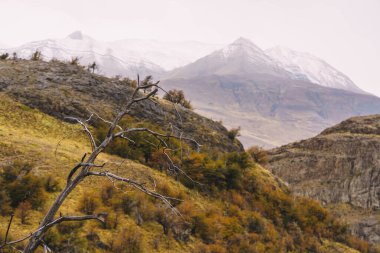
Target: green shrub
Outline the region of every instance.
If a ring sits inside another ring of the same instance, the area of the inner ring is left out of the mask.
[[[5,166],[1,175],[5,183],[5,184],[10,183],[23,176],[29,173],[31,170],[33,166],[31,163],[26,162],[19,160],[14,160],[12,164]]]
[[[11,207],[15,208],[22,202],[27,201],[30,203],[33,209],[38,209],[42,207],[46,201],[46,193],[43,187],[42,182],[39,178],[31,174],[28,174],[19,179],[17,179],[11,183],[9,183],[6,187],[9,196],[11,200]]]
[[[5,216],[11,214],[12,212],[11,202],[9,197],[7,193],[4,189],[0,189],[0,215]],[[0,178],[0,185],[4,185],[1,180]]]
[[[72,65],[79,66],[79,57],[72,57],[70,61],[71,66]]]
[[[143,252],[143,243],[142,234],[135,229],[131,228],[127,229],[124,229],[121,233],[120,232],[114,241],[112,243],[112,252],[119,253],[139,253]]]
[[[186,99],[183,91],[182,90],[178,90],[174,89],[173,90],[169,90],[164,96],[163,99],[167,100],[173,103],[181,105],[186,108],[191,109],[192,109],[192,107],[190,101]]]
[[[88,215],[90,215],[94,213],[95,211],[100,205],[101,204],[99,200],[98,196],[92,193],[84,193],[82,196],[79,206],[79,210],[84,213]]]
[[[33,61],[38,61],[42,60],[42,55],[41,51],[37,50],[32,54],[31,59]]]
[[[59,181],[55,179],[52,175],[49,175],[43,179],[43,183],[44,187],[45,190],[50,193],[60,191],[61,189],[59,185]]]
[[[29,217],[32,206],[28,201],[24,201],[19,204],[16,210],[16,215],[20,220],[22,224],[27,224],[27,221]]]
[[[235,128],[233,128],[228,131],[227,135],[230,140],[235,140],[238,136],[239,138],[240,134],[241,128],[239,127]]]
[[[9,54],[8,53],[4,53],[0,55],[0,60],[6,60],[9,56]]]
[[[46,243],[52,250],[52,252],[64,253],[65,252],[95,252],[95,248],[89,248],[86,238],[80,235],[81,230],[83,227],[84,222],[63,222],[52,228],[52,229],[48,230],[47,234],[43,238]]]
[[[268,155],[267,151],[260,147],[256,146],[251,146],[247,151],[247,152],[253,160],[254,162],[259,164],[262,165],[266,165],[268,162]]]

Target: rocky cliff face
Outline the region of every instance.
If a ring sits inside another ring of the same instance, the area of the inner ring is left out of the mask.
[[[288,182],[295,194],[311,197],[320,201],[324,204],[329,205],[334,209],[338,205],[344,203],[350,206],[350,211],[343,216],[351,225],[352,230],[370,242],[380,242],[380,157],[380,115],[372,115],[374,116],[354,117],[324,131],[316,137],[287,145],[271,150],[270,155],[269,169],[275,174]]]

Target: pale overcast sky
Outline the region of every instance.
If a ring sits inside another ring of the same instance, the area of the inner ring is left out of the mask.
[[[0,43],[14,46],[28,41],[49,38],[61,38],[76,30],[80,30],[94,38],[107,41],[129,38],[149,38],[163,40],[194,40],[206,42],[225,43],[231,42],[240,36],[247,37],[264,49],[279,44],[300,51],[306,51],[318,56],[345,73],[361,88],[380,96],[380,0],[183,0],[21,0],[0,0],[0,24],[1,32]]]

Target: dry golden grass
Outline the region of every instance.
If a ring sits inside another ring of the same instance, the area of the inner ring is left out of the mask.
[[[34,164],[33,173],[37,175],[51,174],[59,179],[61,186],[65,183],[66,177],[70,170],[90,148],[86,139],[79,126],[63,122],[47,115],[37,110],[32,109],[16,102],[4,94],[0,93],[0,170],[4,165],[16,159],[20,159]],[[185,187],[181,184],[165,174],[129,160],[124,160],[119,157],[106,154],[102,154],[99,158],[98,163],[107,162],[105,169],[117,172],[123,176],[135,179],[141,182],[150,182],[149,177],[153,177],[158,185],[169,185],[171,193],[180,194],[184,200],[193,203],[195,209],[208,210],[213,209],[224,210],[225,204],[218,200],[210,199]],[[162,232],[162,227],[155,222],[146,222],[141,226],[137,226],[133,218],[123,214],[120,220],[120,225],[117,229],[111,230],[99,229],[97,222],[91,221],[84,223],[84,228],[81,233],[85,236],[85,232],[94,229],[104,242],[110,241],[125,228],[132,228],[143,235],[143,252],[189,252],[199,243],[199,239],[191,237],[189,244],[182,244],[171,237],[165,236]],[[60,210],[64,214],[80,214],[78,208],[81,196],[86,193],[98,192],[100,187],[107,179],[99,178],[88,178],[67,198]],[[38,223],[42,218],[42,212],[33,211],[27,225],[23,225],[16,216],[11,229],[11,237],[16,238],[25,236],[38,227]],[[270,185],[279,189],[283,189],[283,183],[277,179],[268,171],[258,165],[251,169],[257,179],[264,184]],[[342,245],[325,240],[324,245],[325,252],[356,252]],[[0,216],[0,233],[5,230],[9,217]],[[45,208],[47,209],[58,193],[47,194],[48,198]],[[160,241],[158,249],[154,249],[153,243],[158,237]],[[97,249],[96,252],[105,252]]]
[[[59,177],[61,186],[63,186],[66,178],[71,169],[90,148],[84,135],[79,126],[65,123],[47,115],[15,102],[4,94],[0,94],[0,167],[15,159],[19,159],[34,163],[33,173],[38,175],[51,174]],[[123,162],[118,171],[121,175],[141,181],[147,180],[148,176],[152,176],[158,184],[170,184],[176,192],[180,191],[187,194],[191,192],[179,183],[159,172],[129,160],[106,154],[102,154],[99,158],[98,163],[107,162],[107,170],[112,170]],[[104,178],[89,178],[78,187],[67,199],[59,211],[65,214],[78,214],[77,206],[83,193],[97,191],[98,186],[105,182]],[[28,234],[35,229],[42,218],[42,213],[33,211],[28,225],[22,225],[16,216],[12,225],[11,234],[14,239]],[[124,224],[120,228],[132,226],[144,233],[144,240],[149,241],[161,233],[162,228],[157,225],[147,224],[147,228],[137,226],[132,218],[125,216],[120,221]],[[171,248],[162,249],[166,252],[187,252],[189,246],[184,247],[171,238],[163,238]],[[106,242],[120,231],[99,230],[98,233],[102,235]],[[0,229],[4,230],[9,218],[0,216]],[[46,209],[58,193],[48,194],[49,198]],[[93,220],[85,223],[86,227],[90,228],[97,225]],[[196,199],[206,204],[206,200],[194,195],[189,199]],[[148,253],[150,247],[149,242],[143,242]]]

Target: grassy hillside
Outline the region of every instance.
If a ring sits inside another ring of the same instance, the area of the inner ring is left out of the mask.
[[[93,112],[97,112],[105,118],[111,118],[126,102],[133,91],[131,80],[127,79],[108,78],[90,73],[79,66],[56,61],[49,62],[20,60],[14,61],[0,61],[0,90],[8,94],[18,101],[31,107],[36,108],[48,114],[62,119],[66,116],[75,116],[86,118]],[[189,133],[202,144],[204,149],[215,149],[227,151],[240,151],[244,149],[239,141],[229,139],[227,129],[219,123],[198,115],[192,111],[179,106],[176,107],[164,100],[147,100],[132,108],[129,114],[137,119],[149,122],[163,128],[172,125],[186,134]]]
[[[93,221],[86,222],[75,232],[75,236],[79,235],[81,239],[71,242],[78,252],[109,252],[111,245],[120,252],[225,252],[226,247],[231,247],[231,252],[255,252],[250,250],[261,252],[278,252],[292,249],[296,252],[302,251],[300,247],[312,247],[322,252],[328,252],[331,247],[346,249],[341,245],[330,242],[335,235],[330,234],[329,240],[320,242],[313,231],[304,231],[296,224],[291,225],[293,232],[287,230],[281,212],[287,212],[285,204],[304,212],[305,203],[317,213],[306,213],[303,218],[307,219],[319,213],[327,215],[324,210],[315,203],[307,200],[300,200],[303,204],[301,205],[294,201],[271,174],[257,165],[249,169],[257,184],[256,197],[250,196],[257,207],[254,211],[243,195],[236,191],[226,191],[227,196],[212,197],[203,195],[195,190],[190,190],[165,174],[128,160],[118,170],[121,174],[143,181],[150,175],[155,178],[158,190],[172,196],[177,196],[185,201],[178,206],[182,213],[184,220],[194,225],[188,239],[182,241],[172,230],[165,236],[162,226],[152,218],[162,212],[166,212],[160,203],[128,189],[116,191],[113,197],[105,200],[117,202],[117,198],[123,198],[129,201],[137,201],[143,221],[136,222],[136,211],[117,214],[107,204],[103,203],[101,193],[111,185],[106,181],[91,178],[73,193],[60,210],[63,214],[72,214],[81,213],[81,205],[85,196],[96,198],[97,210],[107,210],[111,215],[118,215],[117,228],[105,228]],[[51,174],[62,186],[70,169],[89,148],[79,127],[62,122],[36,110],[17,103],[5,95],[0,94],[0,121],[0,165],[3,171],[5,167],[29,163],[32,167],[32,174],[41,179]],[[37,226],[43,212],[57,193],[45,193],[46,201],[40,210],[32,210],[28,216],[26,224],[22,224],[17,213],[11,231],[11,237],[17,238],[27,234]],[[101,162],[106,161],[110,164],[109,170],[114,169],[112,163],[121,163],[121,158],[104,154],[101,158]],[[73,236],[56,231],[50,236],[63,243],[68,244],[68,237]],[[179,227],[187,224],[168,211],[169,220],[175,220]],[[137,245],[133,251],[127,247],[123,251],[121,243],[125,240]],[[4,231],[9,215],[0,216],[1,231]],[[321,222],[329,222],[329,226],[334,224],[332,218],[327,216]],[[94,235],[99,235],[101,243],[83,238],[98,237]],[[245,246],[247,251],[238,250],[238,246]],[[54,240],[50,238],[51,244],[54,245]],[[103,251],[100,247],[107,247]],[[313,225],[319,225],[318,221]],[[238,245],[228,245],[234,243]]]
[[[107,212],[108,216],[105,225],[92,221],[80,223],[65,223],[54,228],[45,236],[44,241],[56,252],[184,252],[207,253],[242,252],[357,252],[353,247],[365,252],[367,244],[348,235],[345,227],[315,201],[291,196],[287,188],[268,171],[252,161],[247,154],[236,149],[232,152],[222,152],[212,149],[204,150],[200,153],[189,151],[181,159],[174,153],[176,160],[187,173],[203,185],[194,184],[181,177],[177,178],[156,165],[161,162],[150,149],[148,159],[141,159],[147,151],[145,146],[131,146],[127,142],[123,150],[120,143],[110,148],[107,152],[130,157],[135,160],[125,159],[115,155],[105,154],[100,155],[99,163],[107,162],[104,169],[141,182],[161,193],[182,200],[172,202],[182,215],[177,216],[161,202],[146,196],[125,185],[115,184],[105,179],[89,178],[71,194],[59,211],[62,215],[85,214]],[[70,170],[90,148],[81,129],[77,126],[65,122],[15,101],[15,88],[9,84],[0,95],[0,205],[0,238],[4,238],[4,234],[11,212],[16,213],[10,234],[13,239],[28,234],[36,228],[44,213],[65,183],[66,177]],[[102,137],[102,126],[95,124],[97,136]],[[136,117],[127,118],[128,124],[139,124]],[[18,100],[28,99],[35,104],[40,103],[23,94]],[[150,126],[160,129],[156,122],[149,121]],[[55,111],[64,111],[66,104]],[[9,247],[6,252],[14,252]],[[42,89],[41,94],[49,90]],[[44,98],[50,98],[47,93]]]

